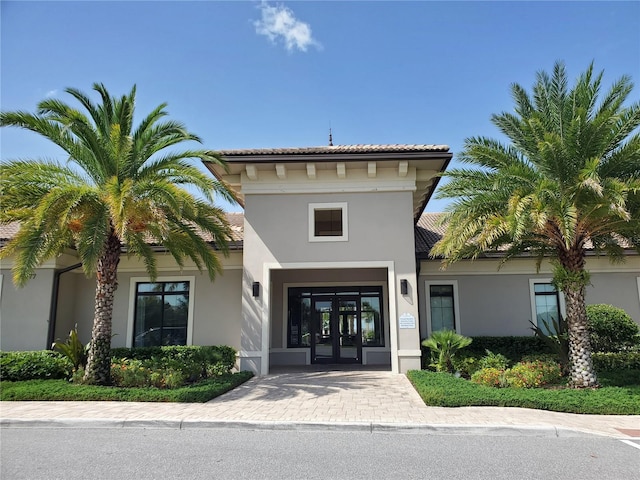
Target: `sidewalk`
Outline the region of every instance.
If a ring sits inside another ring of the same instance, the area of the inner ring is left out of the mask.
[[[640,438],[640,416],[579,415],[520,408],[482,407],[447,408],[426,406],[404,375],[393,375],[387,371],[329,371],[282,373],[254,378],[232,391],[205,404],[123,402],[0,402],[0,427],[7,428],[34,426],[47,427],[97,427],[195,428],[304,429],[319,429],[365,431],[399,431],[441,434],[467,434],[569,436],[600,435],[618,438]]]

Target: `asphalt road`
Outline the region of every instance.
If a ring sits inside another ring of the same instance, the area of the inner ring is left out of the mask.
[[[485,479],[640,480],[640,445],[640,441],[628,442],[603,437],[559,437],[456,435],[430,435],[400,432],[380,433],[351,432],[253,431],[237,429],[150,429],[124,428],[110,429],[32,428],[5,428],[0,433],[0,476],[1,480],[76,479],[218,479],[439,479]]]

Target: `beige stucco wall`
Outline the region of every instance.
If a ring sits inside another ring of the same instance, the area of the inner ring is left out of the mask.
[[[412,192],[379,192],[375,193],[352,193],[273,195],[246,195],[245,200],[244,280],[242,349],[251,359],[244,362],[243,367],[260,369],[263,356],[259,358],[257,352],[261,351],[264,339],[270,344],[269,335],[262,331],[262,320],[265,316],[266,305],[265,300],[271,280],[266,272],[270,265],[282,265],[287,269],[326,269],[329,264],[334,268],[361,268],[367,265],[376,266],[375,262],[387,262],[392,266],[395,289],[399,292],[401,278],[409,281],[409,294],[405,296],[397,295],[393,311],[418,317],[417,288],[415,269],[412,206]],[[346,203],[348,211],[348,241],[328,242],[309,242],[309,207],[310,203]],[[405,366],[411,364],[419,369],[419,337],[416,329],[396,330],[399,353],[413,358],[405,360]],[[264,294],[257,298],[251,297],[251,283],[255,281],[261,282]]]
[[[0,350],[39,350],[48,348],[47,340],[52,289],[53,269],[38,269],[34,278],[22,288],[18,288],[13,284],[11,271],[3,268],[0,272],[2,279],[0,303]]]
[[[498,262],[494,259],[480,259],[473,262],[465,261],[452,265],[445,271],[439,271],[440,263],[436,261],[425,261],[421,262],[420,287],[420,296],[421,334],[423,338],[428,335],[426,281],[448,281],[453,280],[457,281],[459,305],[458,319],[461,334],[472,336],[532,335],[529,322],[532,317],[530,289],[530,279],[552,279],[551,265],[544,263],[537,274],[534,260],[522,259],[511,260],[498,271]],[[586,288],[586,304],[605,303],[614,305],[627,311],[636,322],[640,324],[640,296],[638,278],[640,278],[640,256],[629,256],[624,264],[611,265],[605,257],[590,257],[587,262],[587,267],[591,274],[591,285]]]
[[[227,258],[223,258],[224,271],[212,283],[206,274],[201,274],[194,265],[188,263],[182,271],[177,271],[172,257],[158,253],[158,280],[168,277],[195,277],[192,345],[229,345],[239,350],[241,305],[242,253],[234,252]],[[37,270],[35,278],[23,289],[16,289],[11,282],[11,271],[3,269],[2,296],[0,300],[0,350],[33,350],[46,348],[54,272],[53,268],[42,268]],[[79,337],[84,344],[90,340],[94,310],[95,278],[87,278],[79,269],[61,274],[54,339],[66,339],[70,330],[77,324]],[[148,278],[143,265],[136,259],[123,256],[119,265],[118,288],[115,293],[112,323],[112,347],[128,346],[128,332],[132,329],[131,294],[131,278]]]

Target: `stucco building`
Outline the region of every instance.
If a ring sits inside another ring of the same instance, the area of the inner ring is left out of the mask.
[[[266,375],[271,365],[292,365],[350,363],[386,366],[395,373],[420,368],[420,341],[438,328],[453,328],[465,335],[531,335],[529,321],[562,313],[563,301],[551,284],[550,266],[543,264],[539,273],[532,258],[515,259],[498,269],[499,259],[492,257],[460,262],[442,272],[439,261],[428,257],[429,250],[441,233],[436,214],[422,213],[452,155],[443,145],[357,145],[298,148],[219,151],[228,162],[228,170],[206,163],[212,174],[232,187],[245,212],[227,214],[234,233],[229,256],[222,259],[225,272],[213,283],[192,264],[179,269],[171,256],[157,249],[158,278],[151,283],[140,260],[122,255],[113,316],[113,347],[161,344],[227,344],[239,350],[239,367]],[[55,338],[65,338],[76,323],[82,340],[88,341],[92,323],[95,280],[84,277],[72,250],[40,267],[25,289],[16,290],[11,281],[11,261],[2,261],[0,283],[0,350],[30,350],[47,348]],[[612,265],[605,257],[589,256],[587,267],[592,274],[587,303],[609,303],[624,309],[640,324],[640,257],[630,250],[623,264]],[[15,235],[15,226],[0,227],[0,241]]]

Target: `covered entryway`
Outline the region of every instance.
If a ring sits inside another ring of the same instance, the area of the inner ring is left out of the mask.
[[[391,368],[391,336],[389,321],[388,288],[388,268],[376,268],[292,269],[276,269],[272,271],[270,282],[271,289],[270,302],[271,335],[269,355],[271,365],[279,366],[310,365],[384,365]]]
[[[348,364],[361,364],[363,360],[362,347],[384,347],[384,323],[382,309],[383,298],[382,287],[376,286],[352,286],[350,287],[331,287],[293,288],[289,289],[289,339],[294,340],[291,334],[300,331],[309,331],[309,339],[307,343],[311,349],[311,363]],[[307,314],[307,305],[310,307]],[[301,337],[301,343],[305,341]]]

